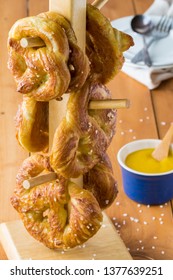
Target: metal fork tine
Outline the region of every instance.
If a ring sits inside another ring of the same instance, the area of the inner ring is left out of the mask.
[[[170,30],[172,23],[172,19],[170,17],[165,16],[161,17],[161,18],[157,24],[155,28],[157,28],[155,29],[161,32],[163,31],[164,33],[164,31],[167,32]]]
[[[166,19],[166,16],[163,16],[163,18],[162,16],[156,25],[155,28],[156,30],[160,30],[163,24]]]

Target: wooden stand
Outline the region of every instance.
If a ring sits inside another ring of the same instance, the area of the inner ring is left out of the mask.
[[[32,238],[26,230],[21,221],[14,221],[6,223],[2,223],[0,226],[0,240],[2,244],[7,256],[9,260],[30,260],[28,259],[37,260],[90,260],[94,259],[99,260],[131,260],[132,258],[124,244],[108,217],[104,213],[104,219],[102,228],[98,232],[95,236],[90,239],[84,244],[78,247],[68,250],[53,250],[46,247],[44,245]]]
[[[62,259],[71,260],[79,259],[84,260],[97,259],[101,260],[118,259],[116,260],[125,259],[132,259],[129,253],[115,229],[105,214],[104,215],[104,220],[103,225],[96,235],[83,245],[66,251],[60,250],[52,250],[47,248],[29,235],[21,221],[14,221],[0,224],[0,239],[8,258],[12,260],[22,260],[26,259],[41,260],[39,259],[48,260]],[[49,0],[49,10],[54,10],[65,16],[71,23],[76,35],[80,47],[84,50],[85,48],[86,13],[86,0],[65,0],[61,1],[55,0]],[[54,133],[62,118],[65,114],[68,95],[65,96],[61,102],[54,100],[50,102],[49,113],[49,132],[50,136],[49,143],[49,148],[51,149],[52,142]],[[82,188],[82,179],[78,177],[78,183]],[[106,1],[94,1],[97,2],[108,2]]]

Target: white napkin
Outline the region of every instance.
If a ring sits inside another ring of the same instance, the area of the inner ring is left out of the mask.
[[[128,63],[125,62],[123,66],[122,71],[131,77],[135,79],[146,86],[150,89],[153,89],[158,87],[162,81],[170,78],[173,77],[173,65],[162,65],[162,67],[141,67],[128,62]],[[173,0],[155,0],[153,3],[145,13],[145,14],[152,15],[166,15],[173,16]]]

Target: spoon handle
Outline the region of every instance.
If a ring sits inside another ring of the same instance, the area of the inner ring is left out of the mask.
[[[160,161],[167,157],[169,152],[170,145],[173,135],[173,123],[172,123],[166,134],[163,139],[160,143],[155,149],[152,154],[152,157],[157,160]]]
[[[143,36],[144,50],[144,62],[146,65],[150,67],[151,65],[152,67],[152,62],[150,57],[147,44],[145,38],[144,34]]]

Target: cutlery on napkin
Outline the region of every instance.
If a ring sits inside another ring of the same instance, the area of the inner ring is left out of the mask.
[[[166,65],[146,67],[138,64],[134,64],[129,62],[125,62],[122,71],[131,77],[135,79],[146,86],[150,89],[153,89],[158,87],[162,81],[170,78],[173,77],[173,65]],[[150,15],[153,16],[161,16],[165,15],[172,16],[173,18],[173,0],[155,0],[152,5],[148,8],[144,14]]]

